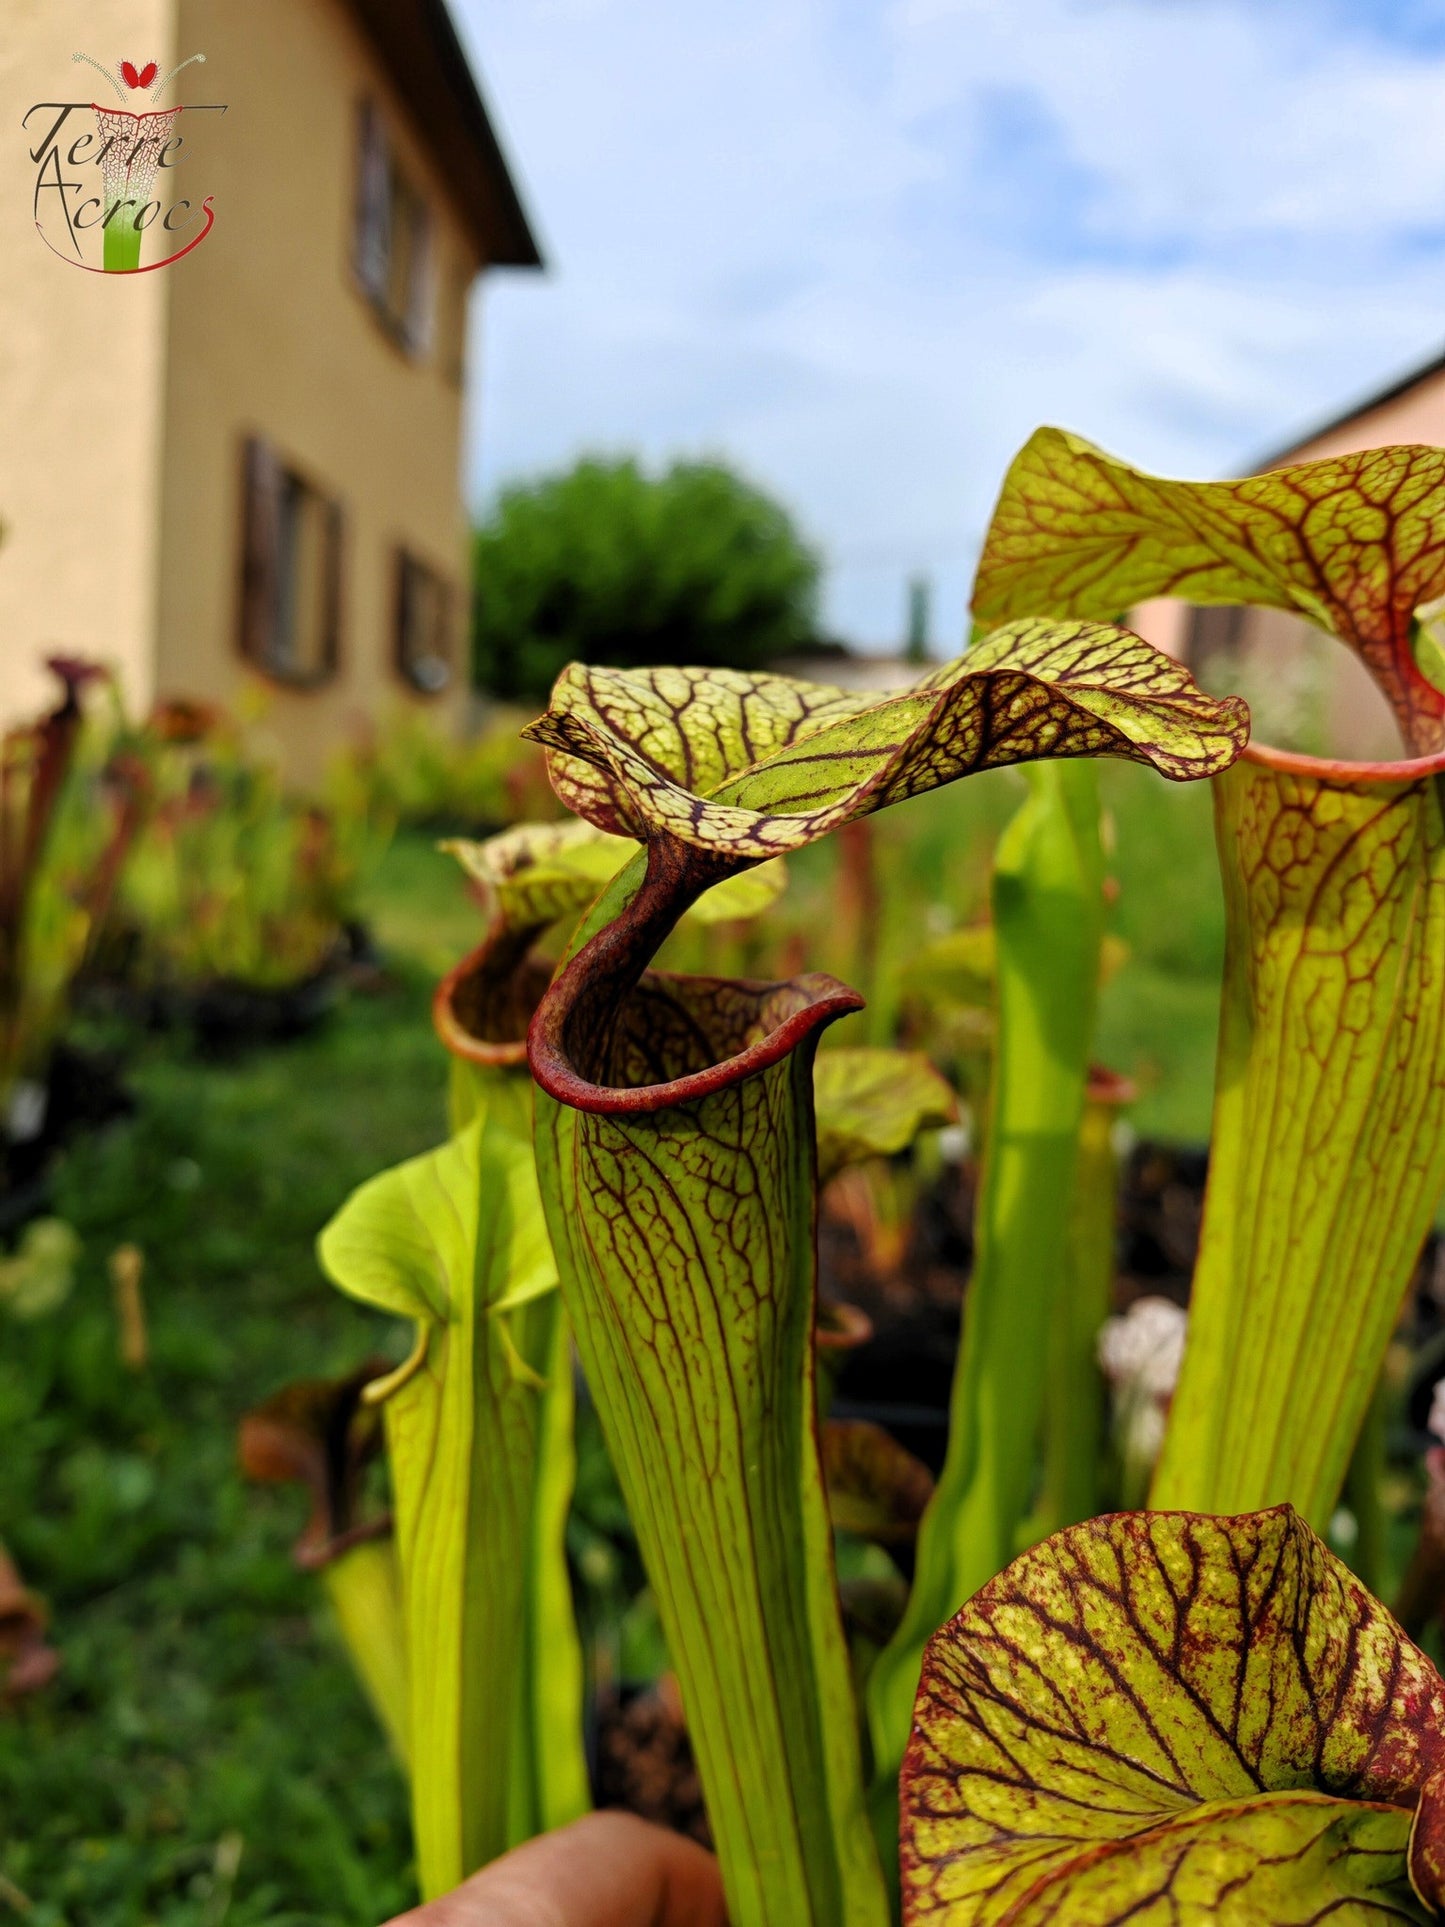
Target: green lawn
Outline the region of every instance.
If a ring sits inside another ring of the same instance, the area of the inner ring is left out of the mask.
[[[1127,946],[1128,958],[1101,996],[1097,1041],[1099,1061],[1134,1078],[1141,1094],[1130,1115],[1133,1127],[1143,1136],[1199,1143],[1209,1138],[1224,933],[1222,890],[1216,864],[1210,785],[1171,784],[1134,765],[1101,764],[1101,789],[1113,828],[1111,868],[1119,887],[1111,925]]]
[[[292,1571],[287,1552],[305,1508],[298,1492],[246,1487],[234,1467],[235,1422],[245,1409],[292,1376],[336,1372],[397,1337],[326,1286],[311,1256],[315,1234],[352,1185],[442,1136],[445,1068],[426,1015],[433,972],[478,934],[454,868],[419,839],[402,840],[378,882],[375,923],[390,947],[397,983],[378,997],[353,997],[317,1037],[227,1066],[202,1066],[172,1045],[145,1044],[135,1063],[136,1121],[77,1147],[61,1171],[55,1208],[82,1233],[84,1257],[76,1292],[62,1311],[34,1325],[0,1325],[0,1534],[51,1605],[64,1668],[54,1688],[0,1721],[0,1873],[0,1915],[86,1927],[376,1921],[412,1900],[404,1793],[317,1601],[315,1584]],[[125,1239],[144,1247],[152,1359],[139,1379],[120,1366],[105,1259]]]
[[[311,1256],[316,1232],[354,1184],[442,1136],[445,1068],[426,1015],[432,981],[479,933],[455,868],[418,835],[396,844],[372,893],[371,919],[396,983],[377,997],[353,996],[316,1037],[228,1065],[201,1065],[175,1043],[131,1040],[137,1118],[78,1146],[60,1171],[55,1208],[82,1234],[84,1257],[75,1294],[62,1311],[34,1325],[0,1324],[0,1533],[51,1606],[64,1669],[52,1689],[0,1721],[0,1904],[35,1927],[207,1927],[377,1921],[413,1900],[404,1795],[310,1582],[292,1570],[287,1552],[305,1509],[299,1493],[243,1486],[233,1460],[237,1417],[288,1378],[338,1371],[400,1338],[328,1289]],[[1113,921],[1132,952],[1103,999],[1100,1056],[1141,1078],[1140,1129],[1196,1138],[1206,1135],[1222,929],[1206,795],[1119,765],[1103,772],[1121,891]],[[936,930],[979,912],[993,838],[1021,795],[1019,779],[1004,774],[961,785],[879,820],[875,849],[886,902],[875,933],[879,978]],[[788,915],[813,966],[849,973],[829,899],[837,850],[825,847],[795,863]],[[105,1260],[124,1239],[145,1248],[150,1370],[134,1378],[120,1364]]]

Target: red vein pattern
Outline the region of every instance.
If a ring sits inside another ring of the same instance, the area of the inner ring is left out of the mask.
[[[735,1927],[882,1927],[887,1909],[864,1807],[856,1722],[832,1570],[830,1531],[814,1430],[812,1038],[753,1074],[716,1081],[688,1104],[639,1111],[554,1103],[539,1092],[537,1148],[550,1227],[579,1346],[678,1669]],[[650,974],[575,1039],[579,1072],[599,1092],[665,1087],[748,1050],[799,997],[791,986],[760,986]]]
[[[856,1713],[832,1573],[831,1534],[815,1435],[812,1068],[818,1030],[861,1002],[831,978],[762,986],[644,975],[644,968],[685,908],[718,881],[867,813],[982,768],[1047,756],[1126,754],[1181,779],[1227,767],[1247,739],[1245,705],[1203,697],[1183,671],[1133,636],[1097,625],[1021,623],[902,696],[879,701],[778,678],[714,672],[567,670],[530,735],[546,744],[557,794],[601,830],[636,836],[647,848],[595,903],[529,1029],[543,1195],[569,1310],[681,1680],[735,1927],[881,1927],[888,1907],[865,1808]]]
[[[960,1927],[1101,1927],[1126,1920],[1161,1927],[1206,1921],[1253,1927],[1429,1921],[1443,1898],[1438,1861],[1445,1833],[1432,1779],[1445,1759],[1445,1682],[1384,1611],[1287,1506],[1232,1519],[1161,1513],[1116,1515],[1067,1530],[1024,1555],[980,1591],[929,1643],[901,1782],[904,1921]]]
[[[883,699],[774,677],[724,671],[567,669],[556,683],[549,711],[524,733],[547,746],[552,784],[565,805],[602,829],[644,839],[661,833],[744,865],[801,847],[856,818],[977,771],[1044,758],[1114,755],[1150,764],[1174,781],[1209,776],[1234,761],[1248,737],[1248,712],[1241,699],[1206,697],[1179,665],[1128,632],[1095,623],[1026,621],[1011,625],[901,694]]]
[[[1331,1509],[1414,1263],[1445,1181],[1445,831],[1439,781],[1337,783],[1242,762],[1214,786],[1220,845],[1226,853],[1227,955],[1211,1172],[1186,1357],[1151,1503],[1216,1511],[1242,1510],[1289,1500],[1318,1524]]]
[[[1228,912],[1228,950],[1210,1180],[1186,1358],[1153,1502],[1229,1512],[1289,1499],[1318,1522],[1333,1502],[1396,1312],[1445,1177],[1445,895],[1445,838],[1436,768],[1380,765],[1360,770],[1255,749],[1216,783],[1216,817]],[[1408,446],[1367,451],[1221,484],[1155,479],[1054,428],[1033,436],[1009,470],[978,569],[974,608],[983,622],[1036,611],[1084,619],[1157,595],[1292,608],[1333,632],[1361,655],[1393,705],[1409,750],[1423,754],[1445,747],[1445,697],[1416,662],[1417,631],[1445,590],[1445,449]]]
[[[1044,612],[1060,616],[1113,618],[1147,598],[1169,596],[1204,605],[1252,604],[1293,610],[1337,635],[1363,658],[1390,702],[1409,748],[1419,755],[1445,746],[1445,694],[1419,670],[1412,646],[1416,611],[1445,594],[1445,448],[1392,446],[1273,470],[1236,481],[1197,483],[1154,478],[1058,428],[1043,428],[1019,452],[1006,476],[976,576],[975,618],[990,625]]]

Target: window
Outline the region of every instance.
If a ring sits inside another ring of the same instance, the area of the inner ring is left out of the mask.
[[[1186,635],[1185,658],[1191,669],[1198,670],[1210,662],[1228,661],[1237,657],[1245,634],[1245,609],[1233,606],[1205,606],[1192,609]]]
[[[300,686],[315,686],[334,674],[339,655],[341,508],[282,461],[266,442],[252,438],[245,446],[240,641],[241,653],[269,676]]]
[[[387,330],[410,354],[421,355],[429,345],[432,323],[432,223],[424,197],[401,168],[377,108],[368,101],[361,109],[354,267],[363,290]]]
[[[475,274],[470,261],[459,256],[451,262],[440,299],[436,332],[439,367],[447,380],[459,387],[464,382],[466,359],[466,337],[470,290]]]
[[[424,694],[437,694],[445,688],[452,679],[452,593],[446,580],[404,548],[397,554],[395,617],[395,659],[398,672],[415,689]]]

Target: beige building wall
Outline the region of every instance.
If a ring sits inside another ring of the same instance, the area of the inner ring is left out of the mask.
[[[433,350],[413,361],[387,336],[351,275],[358,108],[365,97],[376,99],[411,176],[427,193],[435,225],[437,282],[480,264],[447,199],[446,187],[342,0],[178,0],[178,45],[207,55],[204,98],[227,101],[225,120],[197,129],[194,152],[183,157],[202,192],[214,194],[216,227],[196,254],[159,276],[169,301],[169,355],[165,395],[157,678],[159,691],[233,703],[260,680],[238,652],[243,443],[255,433],[342,503],[344,514],[340,662],[336,678],[314,690],[267,683],[267,719],[294,775],[311,774],[330,747],[395,706],[417,704],[440,723],[455,725],[464,707],[467,592],[466,526],[461,496],[462,391]],[[415,695],[392,666],[396,544],[404,543],[455,585],[453,683],[439,698]]]
[[[1395,443],[1419,443],[1445,447],[1445,368],[1431,373],[1402,393],[1301,444],[1290,451],[1287,460],[1293,464]]]
[[[1358,760],[1390,760],[1406,755],[1391,709],[1363,663],[1351,650],[1304,619],[1282,610],[1250,609],[1244,617],[1238,648],[1240,671],[1238,685],[1253,704],[1255,738],[1263,743],[1283,738],[1285,747],[1296,746]]]
[[[1167,655],[1183,661],[1187,653],[1191,611],[1189,605],[1170,598],[1152,598],[1134,607],[1129,616],[1129,625],[1133,631]]]
[[[102,78],[71,58],[80,49],[109,67],[122,57],[173,65],[172,0],[9,0],[0,17],[0,123],[7,143],[0,183],[0,523],[0,727],[28,716],[50,701],[53,685],[39,664],[48,652],[107,659],[119,668],[131,704],[150,701],[157,587],[160,442],[164,405],[167,275],[108,276],[83,272],[50,254],[33,227],[34,169],[26,157],[48,116],[36,115],[23,133],[19,124],[34,102],[100,99]],[[69,123],[70,139],[83,128],[78,114]]]
[[[1297,662],[1325,654],[1329,665],[1325,679],[1325,726],[1329,740],[1341,753],[1357,758],[1393,758],[1404,754],[1397,726],[1383,696],[1358,658],[1302,621],[1281,612],[1255,611],[1249,616],[1242,642],[1246,662],[1261,670],[1268,661]],[[1295,464],[1392,444],[1415,443],[1445,447],[1445,369],[1434,371],[1403,392],[1295,446],[1284,459]]]
[[[1280,610],[1252,609],[1242,613],[1227,646],[1237,672],[1230,680],[1254,701],[1256,738],[1265,742],[1300,721],[1334,753],[1357,759],[1391,759],[1405,753],[1392,713],[1368,671],[1352,652],[1301,618]],[[1277,465],[1301,463],[1396,443],[1417,443],[1445,447],[1445,370],[1432,371],[1402,392],[1295,446]],[[1162,598],[1138,606],[1130,617],[1135,630],[1174,656],[1188,657],[1207,631],[1186,604]]]

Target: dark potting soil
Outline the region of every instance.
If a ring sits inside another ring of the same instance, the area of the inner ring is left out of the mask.
[[[833,1409],[839,1417],[865,1417],[882,1424],[937,1473],[947,1443],[947,1410],[967,1286],[972,1267],[977,1168],[968,1161],[947,1167],[917,1200],[897,1266],[883,1269],[851,1218],[832,1211],[825,1192],[819,1212],[819,1277],[822,1296],[856,1306],[874,1325],[871,1339],[843,1359]],[[1122,1163],[1117,1222],[1116,1309],[1123,1310],[1140,1295],[1162,1295],[1186,1304],[1198,1241],[1207,1164],[1205,1148],[1146,1142],[1137,1143]]]
[[[346,925],[331,954],[315,972],[287,986],[260,986],[233,979],[217,979],[201,984],[142,985],[122,974],[91,980],[82,987],[83,1006],[162,1033],[189,1032],[202,1055],[228,1058],[309,1035],[325,1020],[347,989],[373,990],[385,982],[385,967],[368,929],[359,923]]]
[[[711,1848],[712,1839],[675,1680],[670,1675],[649,1686],[622,1686],[609,1689],[597,1703],[594,1769],[594,1798],[598,1807],[620,1808],[686,1835]]]
[[[1119,1310],[1140,1295],[1153,1294],[1186,1304],[1198,1247],[1208,1166],[1208,1147],[1170,1145],[1141,1140],[1129,1154],[1122,1169],[1118,1211],[1117,1296]]]

